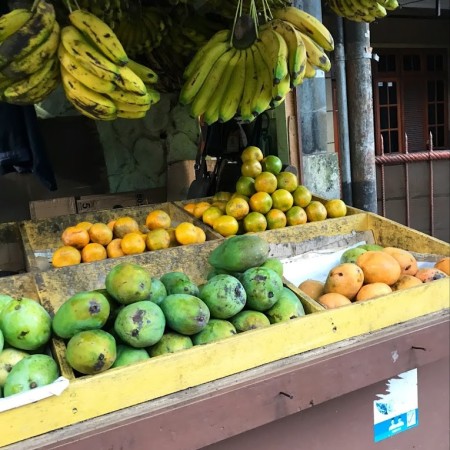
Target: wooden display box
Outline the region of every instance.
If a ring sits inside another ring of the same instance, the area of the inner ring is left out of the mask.
[[[53,253],[58,247],[62,246],[61,236],[64,229],[83,221],[108,223],[111,220],[116,219],[122,216],[128,216],[132,217],[141,225],[145,226],[145,220],[148,213],[154,210],[159,209],[163,210],[169,214],[172,219],[172,225],[176,225],[182,222],[190,222],[200,227],[205,231],[207,240],[213,240],[221,237],[200,221],[198,221],[185,211],[181,210],[172,203],[164,203],[133,207],[111,209],[75,214],[61,216],[39,220],[31,220],[22,222],[21,227],[23,241],[28,265],[31,270],[38,271],[51,269],[51,257]]]
[[[26,271],[26,259],[20,231],[20,227],[18,223],[0,223],[0,275],[9,275]]]
[[[285,358],[408,321],[429,314],[449,309],[450,277],[406,290],[394,292],[382,297],[332,310],[326,310],[312,300],[296,291],[309,314],[301,318],[244,333],[206,345],[140,362],[132,366],[115,368],[97,375],[72,378],[68,389],[60,396],[0,414],[0,446],[21,440],[157,398]],[[262,233],[261,237],[270,241],[271,254],[281,257],[294,256],[311,249],[334,245],[341,240],[350,243],[369,233],[376,243],[386,246],[396,246],[418,253],[448,255],[450,248],[448,244],[373,214],[359,213],[342,218]],[[102,287],[107,272],[117,261],[107,260],[94,265],[80,265],[35,274],[42,302],[47,308],[54,311],[71,295],[80,290]],[[211,251],[221,243],[217,240],[200,245],[183,247],[180,253],[171,248],[159,254],[151,253],[123,258],[145,266],[154,277],[173,270],[183,270],[197,283],[203,282],[207,269],[205,261]],[[60,353],[57,357],[63,366],[64,354]]]

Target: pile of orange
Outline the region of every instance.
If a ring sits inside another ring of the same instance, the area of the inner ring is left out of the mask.
[[[280,228],[333,218],[342,217],[347,214],[347,207],[341,199],[333,199],[324,203],[312,199],[312,195],[308,188],[299,184],[295,174],[282,170],[282,161],[277,156],[271,155],[264,157],[262,152],[258,147],[249,146],[242,153],[241,176],[236,184],[236,193],[219,192],[213,197],[211,202],[188,203],[183,208],[225,237],[248,232],[258,232]]]
[[[93,262],[106,259],[138,254],[148,251],[158,250],[176,246],[206,242],[205,232],[200,228],[189,222],[183,222],[173,228],[170,215],[163,210],[152,210],[147,216],[145,224],[140,226],[134,218],[127,216],[122,216],[110,221],[108,224],[102,223],[81,222],[64,230],[61,237],[63,245],[55,251],[52,257],[52,263],[54,267],[61,267],[82,263]]]

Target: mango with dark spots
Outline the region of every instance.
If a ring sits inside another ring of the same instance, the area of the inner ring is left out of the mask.
[[[129,365],[144,360],[149,359],[149,355],[145,349],[139,348],[134,348],[127,345],[122,344],[117,346],[117,356],[112,368]]]
[[[130,263],[121,263],[114,267],[108,274],[105,281],[106,288],[109,294],[119,303],[127,305],[136,302],[148,299],[151,291],[151,286],[152,282],[150,274],[142,267],[138,265]]]
[[[281,261],[277,258],[269,258],[260,266],[263,267],[268,268],[273,270],[281,277],[283,277],[283,265]]]
[[[3,309],[0,319],[0,328],[3,333],[5,341],[10,345],[21,350],[36,350],[42,347],[49,341],[51,334],[51,319],[48,313],[37,301],[26,298],[20,298],[9,302]]]
[[[278,300],[269,310],[265,312],[271,324],[276,323],[287,321],[296,318],[301,317],[305,315],[305,311],[303,306],[299,298],[289,289],[284,286],[282,292]]]
[[[166,332],[160,340],[160,341],[153,346],[149,349],[149,353],[151,357],[159,356],[164,354],[177,352],[183,350],[191,348],[193,345],[191,338],[187,336],[174,332]]]
[[[241,279],[242,284],[247,294],[247,307],[250,309],[262,312],[271,308],[277,301],[283,289],[283,282],[279,275],[271,269],[263,267],[257,267],[246,270]]]
[[[56,312],[52,323],[53,331],[60,337],[66,339],[73,337],[76,333],[86,330],[100,329],[105,325],[110,313],[110,304],[107,299],[102,293],[94,291],[89,291],[85,292],[80,292],[71,297],[61,305],[61,306]]]
[[[173,271],[175,272],[170,272],[166,273],[160,277],[160,280],[164,285],[168,293],[169,293],[175,284],[176,284],[183,281],[186,282],[190,281],[189,277],[185,274],[183,272]]]
[[[243,310],[236,315],[229,319],[234,326],[238,333],[248,331],[254,329],[262,328],[270,326],[270,322],[267,316],[263,313],[258,311],[248,310]]]
[[[27,356],[14,365],[6,379],[4,387],[4,396],[6,397],[31,390],[35,388],[47,385],[53,382],[58,378],[59,374],[58,368],[56,363],[50,356],[41,354],[36,354],[34,355]]]
[[[21,360],[29,355],[28,353],[11,347],[12,348],[7,348],[0,352],[0,387],[4,386],[6,379],[9,374],[14,366]]]
[[[212,278],[202,287],[201,298],[209,308],[212,318],[221,319],[227,319],[239,313],[244,307],[246,303],[247,295],[241,282],[233,276],[222,274]]]
[[[149,296],[147,300],[149,300],[158,305],[162,302],[167,295],[167,291],[164,285],[160,279],[152,277],[152,283],[150,292]]]
[[[207,306],[200,298],[186,294],[173,294],[166,297],[161,304],[161,308],[165,315],[168,326],[173,330],[184,335],[190,336],[199,332],[205,327],[210,319],[210,312]]]
[[[110,295],[106,289],[97,289],[92,292],[97,292],[103,295],[107,300],[109,304],[110,308],[110,312],[108,318],[106,322],[102,328],[105,329],[109,328],[114,325],[114,322],[118,314],[118,312],[125,306],[118,302]]]
[[[117,355],[116,342],[112,335],[103,330],[89,330],[82,331],[74,335],[68,342],[66,352],[66,360],[71,367],[82,374],[96,374],[104,371],[110,368],[115,361]]]
[[[168,295],[177,294],[185,294],[192,295],[198,297],[199,295],[199,289],[197,285],[191,281],[189,279],[188,281],[184,280],[180,280],[172,284],[168,290]]]
[[[211,319],[204,329],[198,333],[191,337],[194,345],[201,345],[216,341],[230,337],[237,333],[235,328],[231,322],[224,320],[215,319]]]
[[[165,317],[160,307],[156,304],[150,301],[141,301],[126,306],[120,311],[116,319],[114,326],[115,331],[123,342],[135,348],[142,348],[150,346],[159,341],[163,335],[166,323]]]

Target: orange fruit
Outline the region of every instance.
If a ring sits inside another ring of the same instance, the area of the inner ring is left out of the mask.
[[[276,175],[281,172],[282,166],[282,162],[280,158],[274,155],[268,155],[262,160],[262,164],[263,170],[264,171],[270,172]]]
[[[240,198],[248,202],[249,201],[249,197],[238,193],[237,192],[233,194],[231,198],[232,199],[236,198]]]
[[[123,216],[118,218],[114,223],[113,232],[114,236],[118,238],[123,238],[126,234],[139,231],[139,226],[135,219],[127,216]]]
[[[79,223],[75,226],[78,228],[81,228],[86,230],[87,231],[89,230],[92,225],[92,223],[87,221],[84,221]]]
[[[201,219],[203,214],[211,205],[209,202],[200,202],[198,203],[197,203],[194,209],[194,215],[197,219]]]
[[[107,258],[107,254],[106,250],[104,246],[98,243],[88,243],[81,251],[81,260],[86,263],[98,261],[103,260]]]
[[[147,228],[151,230],[162,228],[166,229],[170,227],[171,223],[171,219],[168,213],[162,210],[157,209],[152,211],[147,215],[145,223]]]
[[[113,231],[115,222],[117,221],[115,220],[110,220],[107,224],[108,228],[112,229],[110,230]]]
[[[296,175],[290,172],[280,172],[277,176],[277,188],[280,189],[285,189],[290,192],[294,192],[297,189],[298,185],[298,179]]]
[[[241,155],[241,159],[243,162],[256,159],[258,161],[262,161],[263,159],[263,154],[261,150],[258,147],[254,146],[248,146],[242,151]]]
[[[241,167],[241,172],[242,176],[255,178],[262,172],[262,168],[261,164],[258,160],[254,159],[244,161]]]
[[[113,233],[107,225],[103,223],[94,223],[90,228],[88,232],[91,242],[98,243],[105,246],[109,244],[113,238]]]
[[[74,247],[70,246],[62,246],[56,250],[53,254],[52,259],[52,265],[55,267],[62,267],[79,264],[81,261],[81,255],[79,250]]]
[[[236,183],[236,190],[237,194],[240,194],[249,197],[255,193],[256,192],[255,187],[255,181],[252,177],[247,177],[241,176]]]
[[[266,217],[262,214],[258,212],[251,212],[243,219],[244,228],[246,232],[261,232],[267,230],[267,222]]]
[[[259,213],[266,214],[272,207],[273,202],[271,197],[268,193],[264,192],[257,192],[250,198],[249,203],[251,210]]]
[[[266,215],[267,224],[269,229],[274,229],[283,228],[285,227],[287,222],[286,215],[281,210],[277,209],[271,209]]]
[[[257,192],[265,192],[270,194],[274,192],[277,188],[277,179],[275,175],[269,172],[263,172],[255,178],[255,188]]]
[[[89,243],[90,239],[88,232],[82,228],[77,228],[75,225],[70,227],[66,228],[62,234],[62,239],[64,246],[71,246],[76,248],[81,249]]]
[[[138,232],[132,232],[124,235],[121,242],[121,248],[125,255],[130,255],[139,254],[144,252],[146,248],[145,238]]]
[[[288,191],[284,189],[278,189],[274,192],[273,192],[271,196],[273,201],[273,208],[278,209],[284,212],[289,210],[293,205],[294,200],[292,194]]]
[[[197,236],[197,243],[202,243],[206,241],[206,235],[203,229],[199,227],[195,226],[195,228]]]
[[[154,229],[149,232],[146,237],[145,243],[148,250],[156,250],[165,249],[170,246],[170,235],[163,227],[158,229]]]
[[[213,226],[213,229],[220,234],[225,237],[229,236],[236,235],[239,229],[239,225],[237,221],[234,217],[227,215],[223,215],[216,219]]]
[[[342,217],[346,216],[347,212],[347,207],[345,203],[340,199],[330,199],[332,200],[328,200],[325,204],[325,206],[327,213],[327,217],[334,218]]]
[[[215,201],[217,202],[213,202],[211,206],[213,206],[219,208],[222,213],[225,214],[226,206],[227,201]]]
[[[202,217],[203,222],[208,225],[212,227],[215,220],[216,219],[222,215],[223,215],[223,213],[219,208],[215,206],[211,206],[211,207],[207,209],[204,213]]]
[[[293,207],[289,209],[286,213],[287,223],[288,226],[300,225],[306,223],[307,221],[307,216],[305,211],[302,207],[298,206],[293,206]]]
[[[213,197],[213,202],[218,201],[223,201],[228,202],[226,201],[230,200],[232,193],[230,192],[220,191],[216,193],[215,193]]]
[[[122,251],[121,244],[122,239],[120,238],[115,238],[107,245],[106,249],[108,258],[112,258],[121,257],[125,255],[126,254]]]
[[[317,201],[311,201],[307,207],[305,209],[307,216],[309,222],[320,221],[325,220],[327,217],[327,211],[325,207],[321,202]]]
[[[304,208],[310,203],[312,199],[312,195],[310,191],[304,186],[303,185],[299,185],[295,190],[293,193],[294,203],[297,206]]]
[[[226,206],[226,214],[235,218],[239,220],[243,219],[249,212],[249,204],[244,199],[240,198],[234,198],[229,201]]]
[[[176,238],[175,232],[175,228],[169,228],[166,230],[168,233],[170,238],[170,242],[169,247],[174,247],[178,246],[178,242]]]
[[[184,210],[185,210],[191,214],[195,213],[194,212],[194,209],[196,205],[195,203],[189,203],[183,206]]]
[[[177,240],[179,244],[183,245],[187,245],[197,243],[198,236],[195,227],[192,223],[188,222],[181,222],[175,229],[175,235]]]

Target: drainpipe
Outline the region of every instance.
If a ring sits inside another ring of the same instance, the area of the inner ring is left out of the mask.
[[[342,184],[342,198],[347,205],[353,205],[352,197],[350,148],[349,141],[348,115],[347,100],[346,71],[344,40],[344,31],[343,18],[336,15],[336,28],[334,56],[336,79],[336,86],[338,117],[339,138],[340,150],[340,168]]]
[[[372,88],[370,35],[369,24],[347,21],[345,26],[348,104],[350,151],[352,170],[352,187],[353,205],[357,208],[372,212],[377,212],[376,174],[373,105]]]

